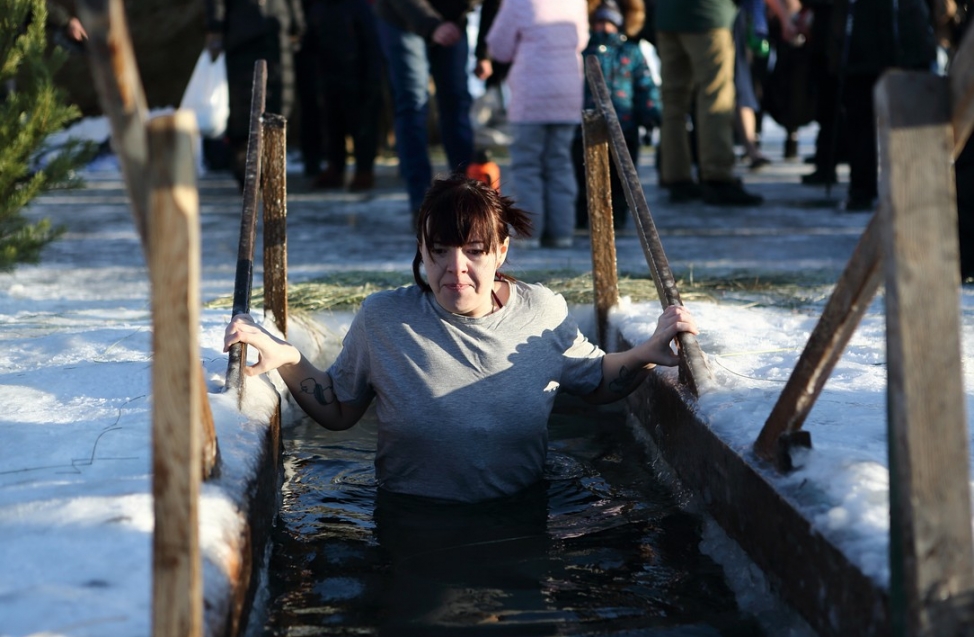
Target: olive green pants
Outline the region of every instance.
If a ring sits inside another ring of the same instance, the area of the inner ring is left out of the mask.
[[[661,178],[665,184],[693,180],[690,143],[687,131],[687,117],[695,101],[695,130],[698,149],[700,181],[732,181],[735,158],[733,146],[733,126],[735,110],[734,68],[735,50],[730,29],[716,29],[699,33],[658,32],[656,49],[661,61],[661,90],[662,112],[661,143]]]

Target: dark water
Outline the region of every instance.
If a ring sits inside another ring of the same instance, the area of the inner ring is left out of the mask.
[[[537,488],[505,502],[465,506],[435,505],[376,492],[372,462],[375,439],[375,422],[364,421],[348,432],[328,432],[309,422],[288,431],[285,445],[288,470],[283,508],[274,534],[264,635],[414,635],[418,636],[537,635],[762,635],[758,622],[739,611],[719,565],[698,551],[702,520],[684,511],[678,498],[650,473],[640,445],[633,440],[618,411],[597,411],[575,402],[561,401],[551,421],[547,480]]]

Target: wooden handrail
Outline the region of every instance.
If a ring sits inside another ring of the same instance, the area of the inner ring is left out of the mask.
[[[243,191],[243,202],[234,289],[232,311],[234,315],[249,313],[252,290],[253,265],[261,171],[263,131],[261,120],[266,103],[267,62],[259,59],[254,65],[249,131]],[[238,405],[243,401],[243,379],[242,366],[246,364],[247,350],[245,344],[237,343],[230,347],[225,390],[236,389],[238,393]]]
[[[636,170],[628,151],[619,121],[614,109],[598,60],[595,56],[588,56],[585,61],[585,74],[598,112],[606,121],[610,153],[618,171],[623,188],[661,304],[664,309],[672,305],[683,306],[676,283],[665,254]],[[681,361],[680,370],[682,379],[694,394],[698,395],[714,387],[714,379],[695,335],[683,332],[677,336]]]

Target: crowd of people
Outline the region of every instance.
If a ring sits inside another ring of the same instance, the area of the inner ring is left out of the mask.
[[[509,97],[501,109],[510,133],[510,163],[500,184],[531,217],[535,236],[514,238],[524,246],[571,247],[575,230],[586,225],[581,159],[581,111],[594,105],[583,75],[583,56],[598,57],[632,159],[656,136],[658,184],[674,204],[699,200],[710,205],[758,206],[763,198],[745,187],[739,174],[761,169],[771,161],[761,144],[762,123],[768,115],[786,130],[783,158],[798,161],[797,130],[804,125],[819,124],[815,150],[801,184],[827,188],[837,182],[837,163],[849,164],[848,196],[841,209],[858,212],[876,208],[878,170],[872,86],[887,68],[935,70],[937,52],[955,49],[966,21],[968,0],[931,3],[926,0],[395,0],[206,0],[208,43],[214,55],[225,50],[231,91],[231,112],[228,135],[234,172],[242,179],[253,61],[268,60],[268,110],[289,114],[297,94],[301,149],[306,173],[317,188],[367,191],[374,186],[374,164],[383,138],[395,149],[414,222],[434,174],[429,151],[434,141],[444,149],[448,171],[463,172],[478,157],[471,115],[470,72],[472,43],[473,74],[494,91],[503,84]],[[614,217],[618,228],[629,217],[613,166]],[[476,39],[468,43],[468,19],[478,10]],[[658,82],[644,53],[648,48],[658,56]],[[436,131],[430,125],[430,99],[436,99]],[[345,167],[353,157],[354,174],[349,182]]]

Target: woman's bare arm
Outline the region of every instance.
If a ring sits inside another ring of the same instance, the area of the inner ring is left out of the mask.
[[[226,329],[224,351],[228,351],[232,344],[241,343],[254,347],[260,355],[256,364],[244,367],[243,374],[250,376],[260,375],[276,369],[300,407],[313,419],[324,427],[331,430],[345,430],[356,424],[368,407],[368,403],[345,403],[338,401],[334,393],[331,378],[327,372],[319,369],[304,357],[297,348],[257,325],[249,315],[241,314],[233,317]]]
[[[602,382],[596,390],[584,397],[587,401],[595,403],[609,403],[623,398],[636,389],[651,369],[657,365],[674,366],[679,363],[679,358],[673,351],[670,344],[677,335],[682,332],[697,334],[698,330],[691,314],[684,306],[670,306],[663,312],[658,320],[656,329],[650,339],[624,352],[609,353],[603,357],[602,366],[603,375]]]

